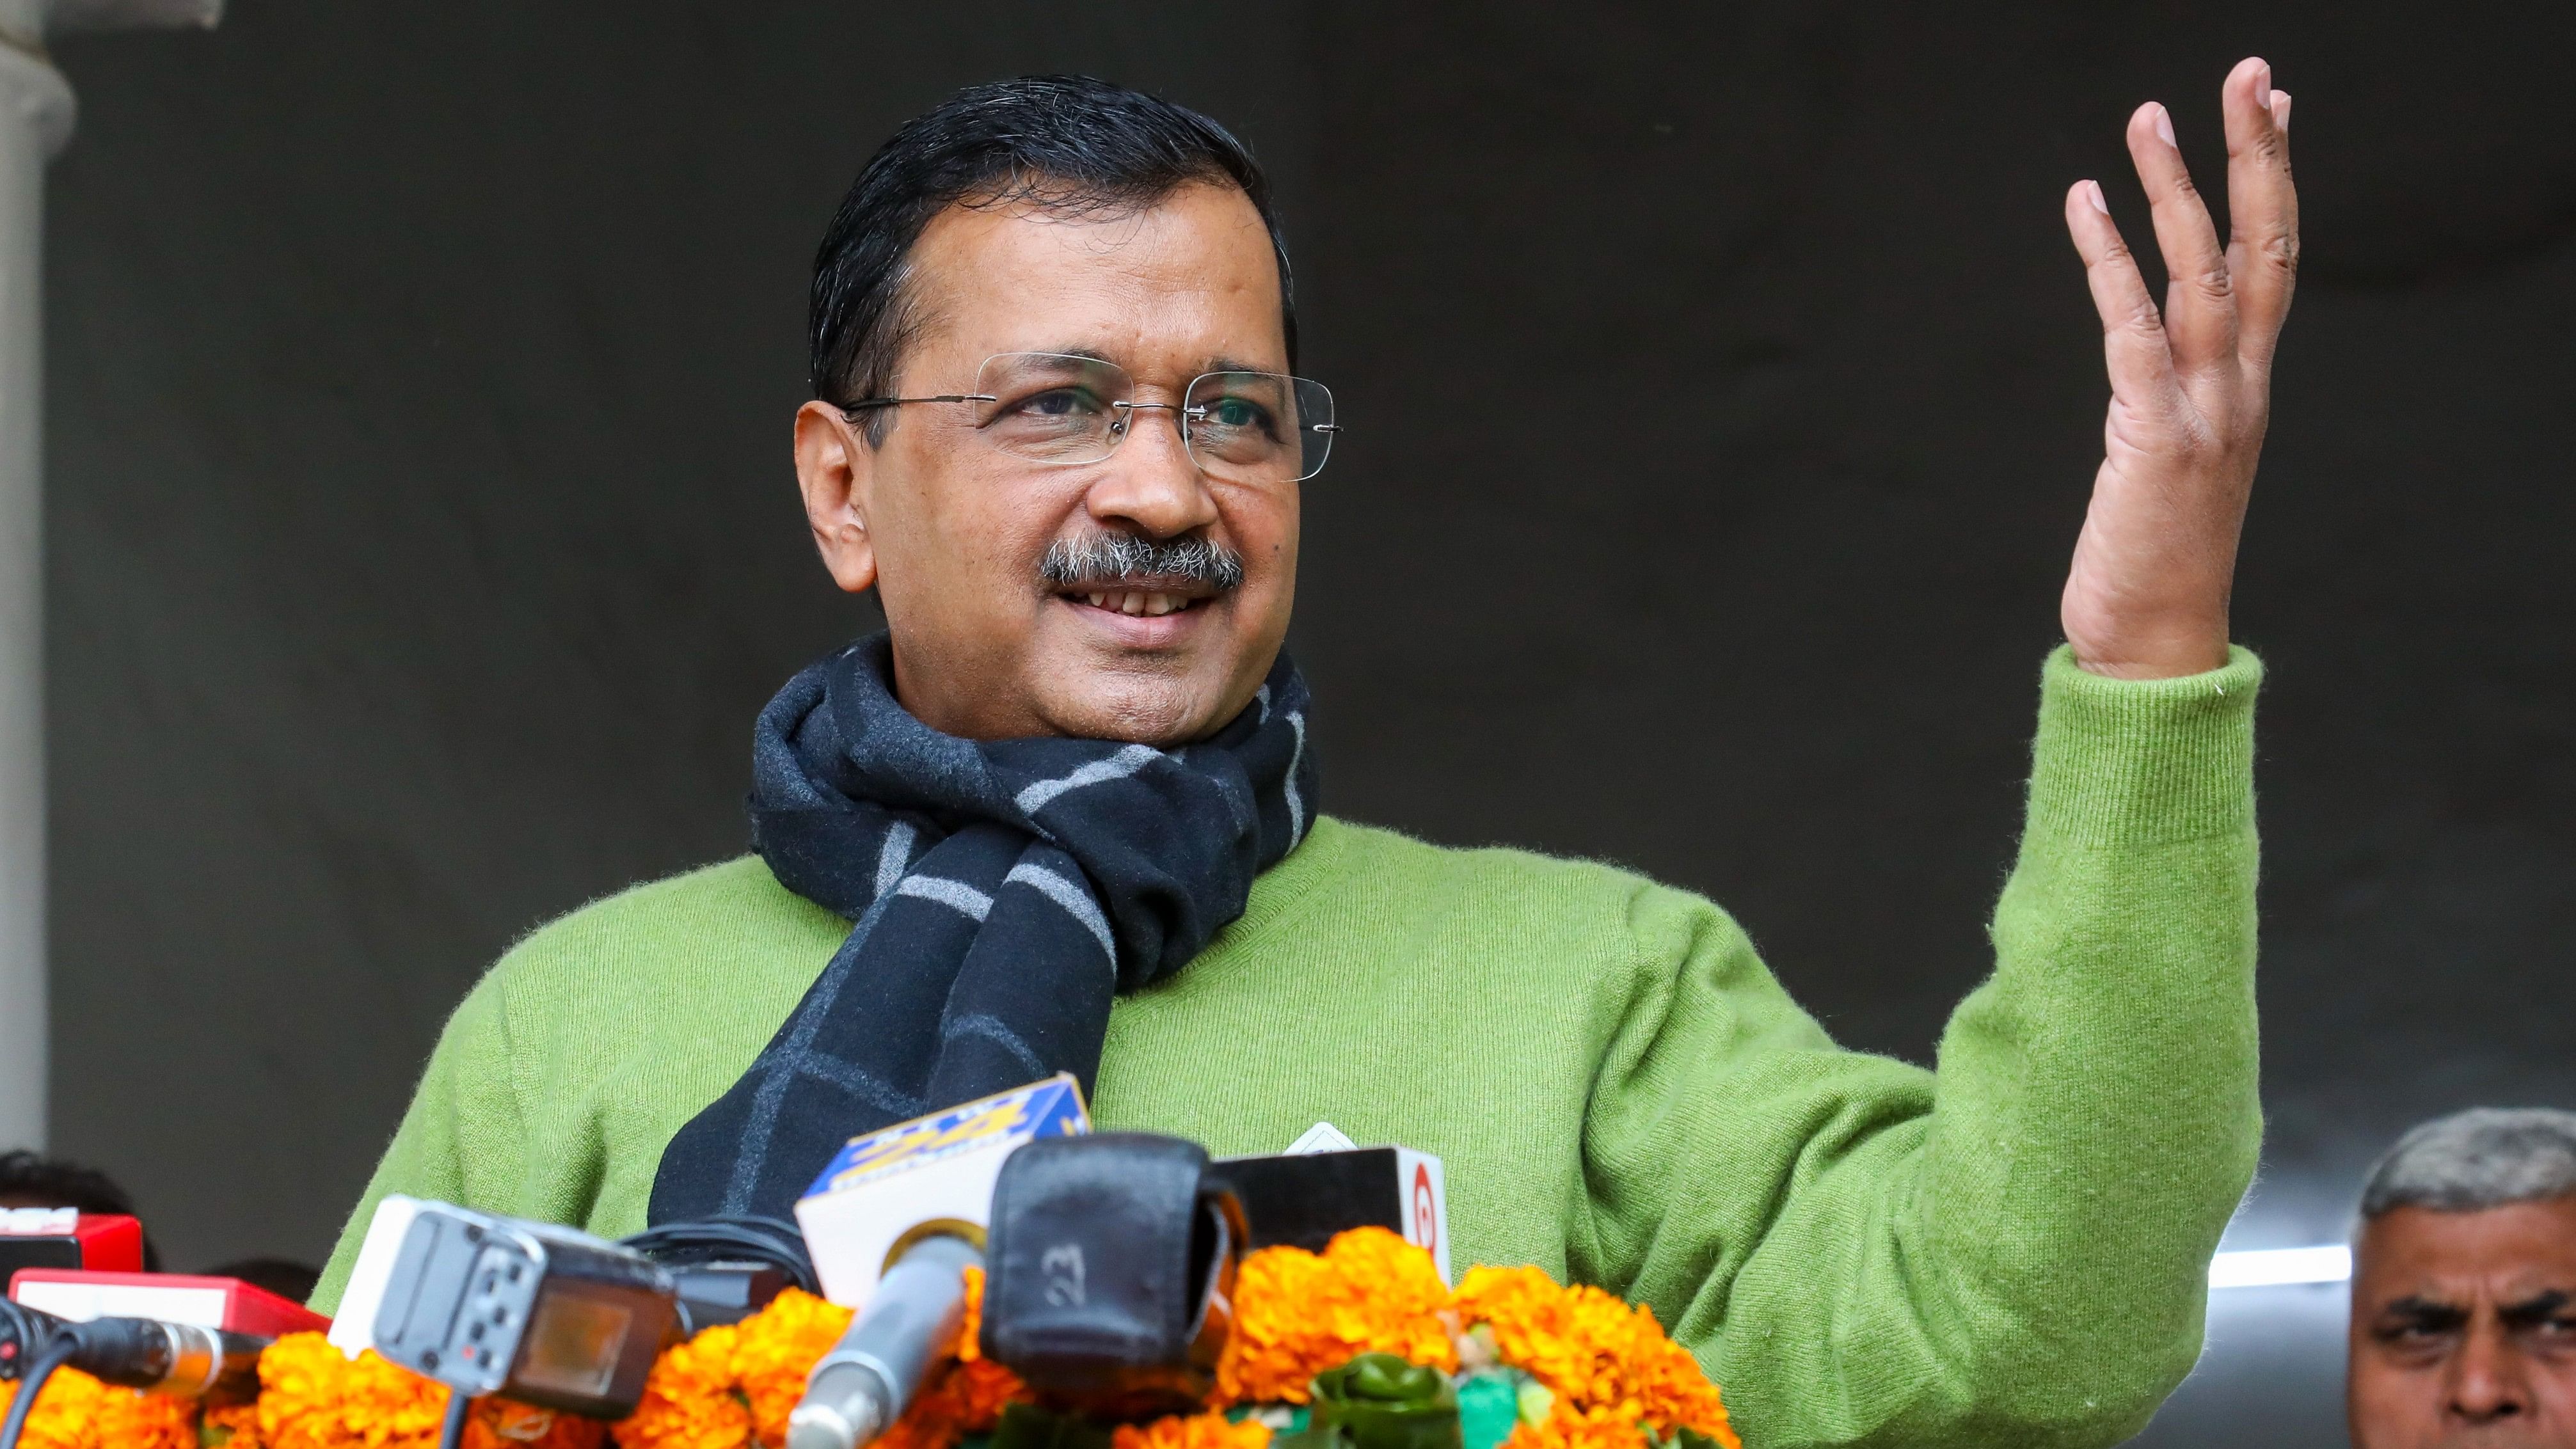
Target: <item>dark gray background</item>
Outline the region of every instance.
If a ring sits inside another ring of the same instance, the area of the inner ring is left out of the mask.
[[[49,495],[57,1145],[128,1180],[177,1267],[256,1250],[319,1256],[397,1116],[445,1010],[514,935],[592,896],[739,849],[748,720],[790,670],[866,624],[810,557],[787,468],[809,251],[848,176],[895,123],[963,83],[1034,69],[1081,69],[1156,88],[1235,124],[1278,171],[1304,297],[1309,371],[1334,384],[1353,432],[1310,498],[1297,649],[1320,694],[1330,808],[1449,842],[1502,841],[1617,859],[1725,901],[1843,1041],[1920,1059],[1987,961],[1982,920],[2010,856],[2037,667],[2097,453],[2104,391],[2090,306],[2057,216],[2067,182],[2100,175],[2133,238],[2145,233],[2118,139],[2129,106],[2167,99],[2202,175],[2217,177],[2215,86],[2239,55],[2265,53],[2290,91],[2311,244],[2244,557],[2237,631],[2272,663],[2263,727],[2268,1164],[2237,1245],[2332,1240],[2362,1165],[2404,1123],[2471,1102],[2576,1104],[2568,944],[2576,932],[2576,597],[2566,393],[2576,374],[2576,128],[2563,7],[2387,4],[1657,5],[936,6],[479,0],[416,6],[242,0],[219,33],[67,42],[84,123],[53,177]],[[2336,1444],[2337,1290],[2233,1294],[2214,1316],[2212,1357],[2149,1439],[2176,1444]]]

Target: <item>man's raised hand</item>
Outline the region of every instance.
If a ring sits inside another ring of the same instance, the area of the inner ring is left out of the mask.
[[[2130,117],[2126,139],[2151,207],[2154,230],[2170,281],[2160,314],[2094,180],[2076,183],[2066,197],[2066,218],[2100,315],[2112,393],[2101,465],[2061,603],[2062,626],[2080,664],[2095,673],[2124,678],[2168,678],[2213,669],[2227,659],[2229,598],[2239,535],[2267,422],[2271,363],[2291,297],[2297,254],[2297,214],[2285,139],[2292,98],[2272,88],[2268,63],[2248,58],[2233,69],[2222,86],[2231,238],[2222,252],[2209,214],[2185,169],[2166,107],[2149,102]]]

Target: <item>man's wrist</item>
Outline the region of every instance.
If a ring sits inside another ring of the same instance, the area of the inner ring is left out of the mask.
[[[2225,667],[2231,658],[2227,628],[2222,620],[2214,629],[2205,623],[2182,626],[2165,631],[2138,631],[2113,639],[2089,638],[2076,631],[2069,631],[2068,639],[2076,664],[2086,672],[2108,678],[2139,681],[2189,677]]]
[[[2101,844],[2136,844],[2202,837],[2241,828],[2251,820],[2251,715],[2262,673],[2259,661],[2246,650],[2233,649],[2220,669],[2155,679],[2119,679],[2082,668],[2071,648],[2055,651],[2044,670],[2039,727],[2034,746],[2029,828],[2041,836]]]

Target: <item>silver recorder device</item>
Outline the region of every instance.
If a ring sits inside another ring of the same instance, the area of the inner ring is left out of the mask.
[[[677,1330],[676,1285],[667,1270],[637,1252],[575,1230],[435,1203],[423,1203],[404,1234],[373,1325],[375,1345],[381,1356],[470,1396],[502,1395],[518,1402],[601,1418],[620,1418],[635,1408],[656,1355]]]

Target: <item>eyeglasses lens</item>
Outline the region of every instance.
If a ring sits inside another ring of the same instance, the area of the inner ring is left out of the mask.
[[[1009,353],[990,357],[981,369],[976,392],[994,400],[977,404],[977,425],[1002,450],[1048,464],[1078,464],[1106,459],[1116,439],[1123,410],[1114,405],[1131,400],[1135,388],[1128,374],[1116,365],[1094,359],[1047,353]]]
[[[1192,382],[1185,403],[1186,433],[1192,457],[1208,475],[1244,483],[1290,483],[1310,478],[1322,468],[1330,445],[1333,413],[1330,392],[1319,383],[1282,374],[1221,371],[1203,375]]]

